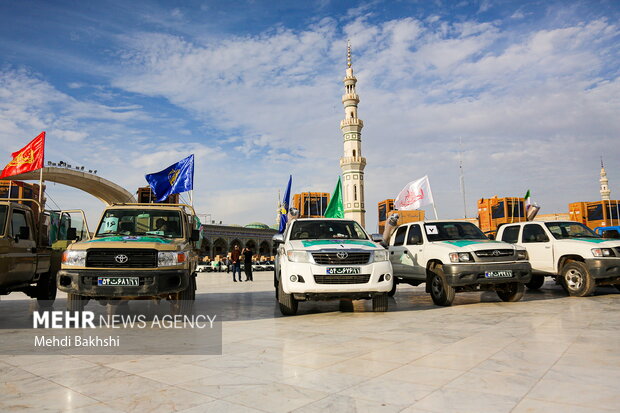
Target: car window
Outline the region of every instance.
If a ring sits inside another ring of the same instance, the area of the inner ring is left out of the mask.
[[[399,246],[404,244],[406,231],[407,231],[407,227],[403,225],[403,227],[398,228],[394,237],[394,246]]]
[[[330,239],[360,239],[367,240],[368,236],[358,223],[354,221],[335,220],[333,221],[327,220],[311,220],[307,221],[301,220],[295,220],[291,229],[290,240],[307,240]]]
[[[424,224],[424,226],[428,242],[458,240],[468,240],[472,239],[481,240],[486,240],[488,239],[476,225],[466,222],[432,222]]]
[[[104,216],[97,231],[96,236],[106,236],[115,235],[132,236],[147,235],[158,236],[168,238],[179,238],[183,237],[183,222],[179,211],[171,210],[147,209],[142,210],[138,209],[111,209],[106,211]]]
[[[408,233],[407,240],[407,245],[420,245],[424,242],[423,241],[421,230],[419,225],[411,225]]]
[[[501,240],[502,241],[509,243],[515,243],[518,241],[518,237],[520,228],[520,226],[516,225],[512,226],[509,226],[504,229]]]
[[[600,236],[584,225],[580,223],[574,222],[550,222],[545,224],[549,230],[556,239],[585,238],[600,238]]]
[[[524,226],[522,238],[524,243],[548,242],[549,239],[544,230],[539,224],[528,224]]]
[[[5,224],[6,220],[7,210],[7,206],[5,205],[0,205],[0,236],[4,235]]]
[[[11,224],[11,237],[20,236],[20,228],[24,227],[28,227],[27,221],[26,219],[26,215],[24,211],[14,210],[12,215]],[[32,234],[31,232],[28,239],[32,239]]]

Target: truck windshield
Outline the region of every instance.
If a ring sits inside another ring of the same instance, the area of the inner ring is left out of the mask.
[[[305,240],[328,239],[368,239],[367,235],[360,225],[353,221],[330,221],[326,220],[316,221],[308,221],[296,220],[292,226],[290,240]]]
[[[148,209],[112,209],[106,211],[104,216],[99,225],[96,236],[101,237],[117,235],[128,236],[141,236],[146,235],[170,238],[179,238],[183,237],[181,215],[179,211],[170,210]]]
[[[4,235],[5,226],[6,222],[7,210],[7,206],[5,205],[0,205],[0,236]]]
[[[556,239],[586,238],[602,238],[586,226],[580,223],[574,222],[551,222],[549,223],[545,223],[545,225]]]
[[[429,241],[438,241],[461,240],[478,239],[483,240],[488,239],[480,229],[473,224],[465,222],[437,222],[435,223],[429,223],[424,225],[426,234]]]

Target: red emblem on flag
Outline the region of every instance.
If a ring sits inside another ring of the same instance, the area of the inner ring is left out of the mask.
[[[44,158],[45,132],[41,132],[37,137],[33,139],[30,143],[17,152],[12,153],[12,159],[5,167],[0,175],[0,179],[11,176],[17,175],[39,169],[43,168]]]

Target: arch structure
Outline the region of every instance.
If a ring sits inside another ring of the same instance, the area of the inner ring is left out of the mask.
[[[272,236],[278,232],[264,225],[260,226],[252,224],[245,227],[221,225],[203,224],[201,227],[202,236],[207,241],[204,245],[202,253],[212,258],[219,256],[227,256],[235,245],[239,245],[242,248],[246,247],[250,248],[253,252],[269,261],[273,255],[273,247]]]
[[[97,175],[86,172],[57,167],[43,167],[43,177],[44,181],[54,182],[76,188],[92,195],[106,204],[136,202],[134,195],[125,189],[118,185]],[[37,170],[5,178],[5,180],[34,181],[38,181],[40,172]]]

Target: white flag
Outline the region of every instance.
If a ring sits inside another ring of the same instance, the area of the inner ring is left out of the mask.
[[[405,186],[398,195],[394,203],[395,210],[410,210],[419,209],[421,206],[434,203],[428,177],[427,175],[422,178],[411,182]]]

